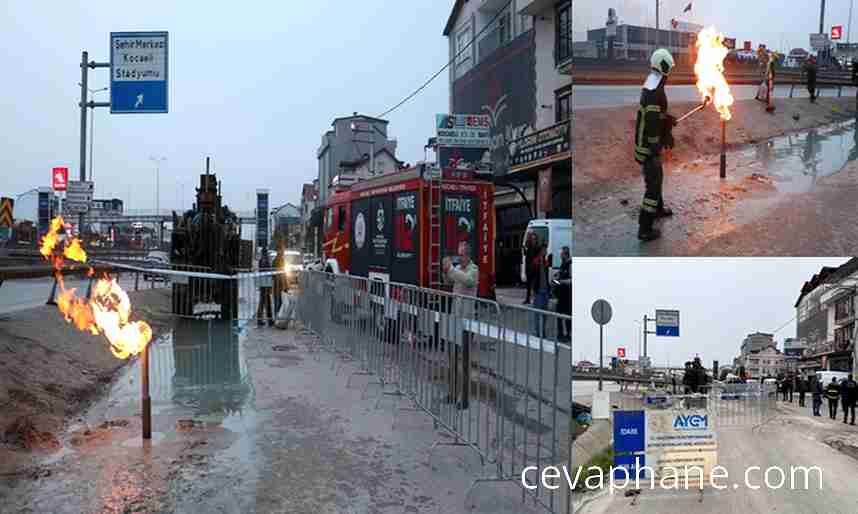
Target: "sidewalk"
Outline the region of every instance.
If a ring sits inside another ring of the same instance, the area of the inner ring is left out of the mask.
[[[427,414],[405,409],[410,403],[392,396],[379,396],[379,386],[331,353],[317,349],[315,336],[298,331],[254,328],[241,335],[220,337],[210,326],[208,340],[198,325],[190,332],[181,330],[152,348],[153,446],[140,448],[138,365],[129,366],[104,400],[62,438],[62,449],[28,472],[0,483],[0,505],[25,512],[215,512],[378,513],[541,512],[530,503],[521,504],[521,489],[514,483],[481,484],[469,497],[476,510],[466,509],[466,493],[473,480],[483,474],[474,451],[459,447],[441,446],[429,451],[440,436]]]

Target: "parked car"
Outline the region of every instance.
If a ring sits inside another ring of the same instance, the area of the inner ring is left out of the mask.
[[[164,269],[169,268],[170,260],[169,262],[169,257],[165,251],[150,251],[144,259],[144,266],[147,268]],[[166,276],[161,274],[143,272],[143,281],[166,281]]]

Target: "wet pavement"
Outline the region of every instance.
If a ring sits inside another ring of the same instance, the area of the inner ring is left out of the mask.
[[[727,179],[719,179],[719,155],[710,155],[691,162],[666,162],[665,167],[665,199],[675,212],[675,216],[658,223],[664,236],[656,242],[640,243],[636,236],[639,205],[643,192],[643,179],[639,176],[620,181],[577,187],[574,193],[574,256],[716,255],[774,255],[789,256],[852,255],[858,252],[854,219],[854,202],[858,179],[848,164],[858,158],[858,136],[855,119],[844,117],[834,123],[821,127],[774,138],[727,152]]]
[[[430,462],[430,447],[440,436],[424,413],[400,409],[396,399],[380,402],[350,372],[350,365],[337,363],[335,355],[319,349],[317,339],[309,333],[269,328],[235,329],[231,324],[214,321],[185,320],[150,347],[150,390],[152,399],[153,441],[141,443],[139,360],[127,366],[106,395],[59,436],[60,448],[20,475],[0,478],[0,509],[4,512],[250,512],[381,513],[540,512],[534,506],[521,504],[521,489],[513,483],[485,484],[465,497],[472,480],[484,471],[472,450],[456,447],[435,451]],[[465,509],[466,499],[476,510]]]

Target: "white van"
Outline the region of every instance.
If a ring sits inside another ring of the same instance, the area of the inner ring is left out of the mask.
[[[823,386],[827,386],[831,382],[832,378],[836,378],[838,384],[847,378],[849,374],[848,372],[834,371],[816,371],[816,378]]]
[[[561,263],[561,251],[564,246],[569,247],[571,253],[572,241],[572,219],[534,219],[529,222],[523,238],[522,246],[521,269],[520,273],[522,282],[526,282],[525,271],[525,251],[528,234],[532,232],[536,234],[538,243],[546,245],[546,254],[552,257],[551,265],[552,271],[550,278],[553,278],[559,270]]]

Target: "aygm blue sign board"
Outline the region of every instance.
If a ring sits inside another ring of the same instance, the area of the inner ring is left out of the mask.
[[[614,474],[615,478],[620,479],[626,478],[618,468],[625,468],[628,472],[628,477],[633,478],[638,474],[642,473],[641,469],[645,464],[646,436],[646,419],[644,410],[637,411],[613,411],[614,465],[615,469]]]
[[[168,32],[112,32],[110,36],[111,74],[110,92],[111,96],[111,113],[168,113]]]
[[[656,336],[662,336],[679,337],[679,310],[656,310]]]

